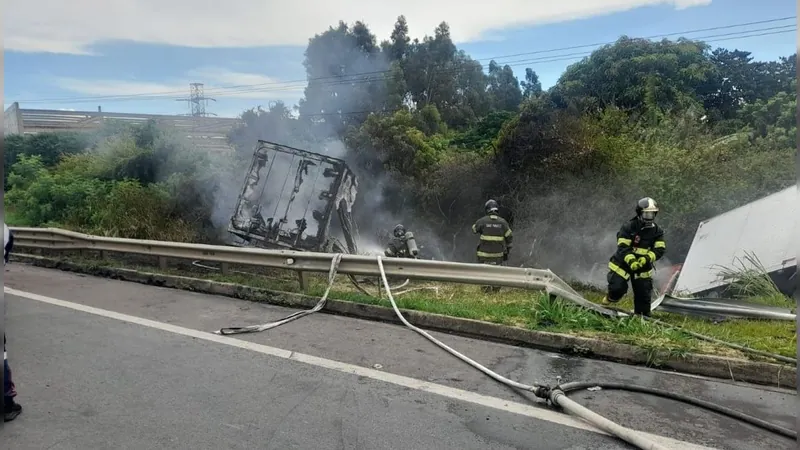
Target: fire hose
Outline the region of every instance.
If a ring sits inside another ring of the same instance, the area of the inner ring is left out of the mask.
[[[797,439],[797,432],[729,408],[709,402],[667,391],[624,383],[607,383],[571,382],[551,387],[534,383],[530,385],[511,380],[497,373],[464,355],[407,321],[396,304],[383,264],[382,257],[377,255],[377,264],[380,271],[382,284],[395,313],[403,324],[444,350],[493,379],[510,387],[533,393],[536,397],[547,400],[550,404],[584,420],[600,429],[643,450],[667,450],[667,448],[646,438],[642,433],[620,425],[582,406],[567,396],[569,392],[597,387],[613,390],[622,390],[653,395],[685,403],[731,417],[762,429],[793,439]],[[223,328],[217,331],[217,334],[230,335],[265,331],[319,311],[323,309],[335,280],[337,270],[343,254],[335,254],[328,273],[328,286],[320,300],[312,309],[293,313],[279,320],[259,325]]]

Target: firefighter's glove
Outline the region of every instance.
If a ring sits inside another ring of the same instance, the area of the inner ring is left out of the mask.
[[[632,270],[636,271],[641,266],[637,260],[636,256],[632,254],[628,254],[624,257],[624,261]]]

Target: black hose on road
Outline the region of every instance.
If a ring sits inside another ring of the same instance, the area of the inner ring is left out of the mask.
[[[768,431],[793,439],[797,439],[797,432],[783,427],[743,413],[724,406],[685,395],[660,389],[623,383],[611,383],[570,382],[557,386],[552,390],[560,390],[566,394],[572,392],[596,387],[609,390],[618,390],[648,394],[681,402],[712,411],[739,420]]]

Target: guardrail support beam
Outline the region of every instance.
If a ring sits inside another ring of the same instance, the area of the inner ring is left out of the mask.
[[[300,286],[300,287],[305,294],[309,291],[309,281],[307,276],[306,276],[305,272],[301,271],[297,271],[298,279]]]
[[[162,256],[159,256],[158,258],[159,268],[162,270],[166,270],[167,268],[167,258]]]
[[[221,263],[221,273],[224,275],[228,275],[230,272],[229,263],[225,262]]]

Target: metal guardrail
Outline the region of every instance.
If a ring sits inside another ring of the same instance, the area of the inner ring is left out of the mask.
[[[334,254],[261,249],[148,240],[141,240],[95,236],[54,228],[9,227],[14,234],[14,247],[67,251],[92,250],[155,256],[159,257],[163,266],[165,258],[208,261],[220,263],[249,265],[302,272],[328,273]],[[549,270],[465,263],[397,258],[384,258],[383,262],[386,275],[419,280],[508,287],[544,291],[552,295],[557,295],[581,306],[608,316],[625,316],[626,314],[611,310],[586,300],[559,277]],[[380,272],[375,257],[361,255],[343,255],[337,272],[348,275],[380,277]]]
[[[785,308],[763,305],[743,303],[727,302],[712,298],[682,298],[671,295],[666,295],[664,300],[660,307],[664,311],[679,314],[690,314],[703,317],[716,318],[750,318],[789,321],[796,321],[796,316],[789,308]]]
[[[159,257],[161,266],[166,268],[166,259],[200,260],[226,264],[249,265],[294,271],[300,274],[307,272],[328,273],[334,255],[330,253],[297,252],[286,250],[269,250],[252,248],[104,237],[84,234],[56,228],[39,228],[9,227],[14,234],[14,247],[60,251],[94,250]],[[383,263],[387,276],[421,280],[478,285],[487,285],[543,291],[566,299],[578,305],[605,315],[620,317],[628,314],[607,308],[587,300],[550,270],[441,261],[407,259],[403,258],[384,258]],[[663,295],[652,304],[654,309],[661,306],[663,310],[680,314],[699,314],[703,315],[744,317],[777,320],[796,320],[795,313],[704,303]],[[347,275],[380,277],[375,257],[360,255],[343,255],[337,271]]]

